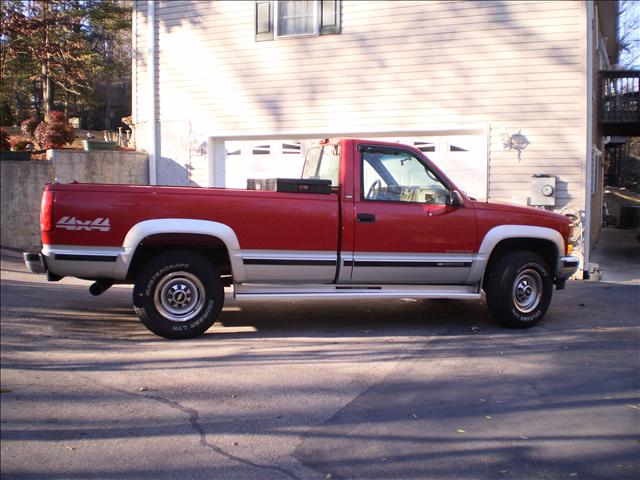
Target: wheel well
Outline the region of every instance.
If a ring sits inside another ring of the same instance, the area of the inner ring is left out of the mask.
[[[500,241],[492,251],[487,264],[485,272],[490,272],[494,264],[506,254],[513,251],[526,251],[533,252],[541,256],[547,263],[552,273],[555,274],[555,268],[558,257],[557,247],[552,241],[543,239],[521,238],[512,238]],[[485,273],[483,284],[483,289],[487,278]]]
[[[137,274],[144,265],[155,256],[170,250],[186,250],[198,253],[211,261],[219,271],[225,284],[231,284],[232,271],[228,249],[222,240],[216,237],[200,234],[163,233],[149,236],[145,238],[138,244],[128,270],[127,279],[134,281]]]

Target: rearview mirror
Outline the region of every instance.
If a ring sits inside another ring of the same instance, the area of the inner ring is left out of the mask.
[[[452,190],[450,194],[450,205],[454,207],[464,207],[464,203],[462,195],[457,191],[456,190]]]

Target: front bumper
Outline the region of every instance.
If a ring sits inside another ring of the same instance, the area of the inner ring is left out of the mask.
[[[556,277],[559,279],[567,279],[574,275],[577,271],[579,267],[580,262],[579,258],[571,256],[560,257],[559,264],[559,268]]]
[[[569,278],[575,274],[579,267],[580,261],[577,257],[570,256],[560,257],[555,282],[557,290],[561,290],[565,288],[566,282]]]

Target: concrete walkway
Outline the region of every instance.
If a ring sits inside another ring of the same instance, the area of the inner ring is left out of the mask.
[[[601,275],[601,281],[616,283],[636,285],[640,285],[640,230],[633,230],[613,228],[605,228],[602,232],[599,240],[591,255],[591,262],[598,264]]]

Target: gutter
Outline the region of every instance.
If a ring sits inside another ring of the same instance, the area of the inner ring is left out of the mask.
[[[591,210],[593,173],[592,165],[593,163],[593,104],[593,58],[594,48],[593,41],[594,17],[593,12],[594,4],[592,0],[583,3],[586,13],[586,71],[583,70],[584,84],[586,91],[586,102],[585,135],[583,142],[585,165],[584,204],[585,217],[584,222],[583,253],[583,280],[589,280],[590,273],[591,226],[592,214]]]
[[[148,39],[148,48],[147,52],[149,79],[149,117],[150,131],[149,154],[149,182],[152,186],[157,184],[157,157],[159,150],[158,146],[156,101],[157,95],[156,58],[157,44],[156,46],[155,25],[156,21],[155,14],[155,0],[148,0],[147,5]]]

